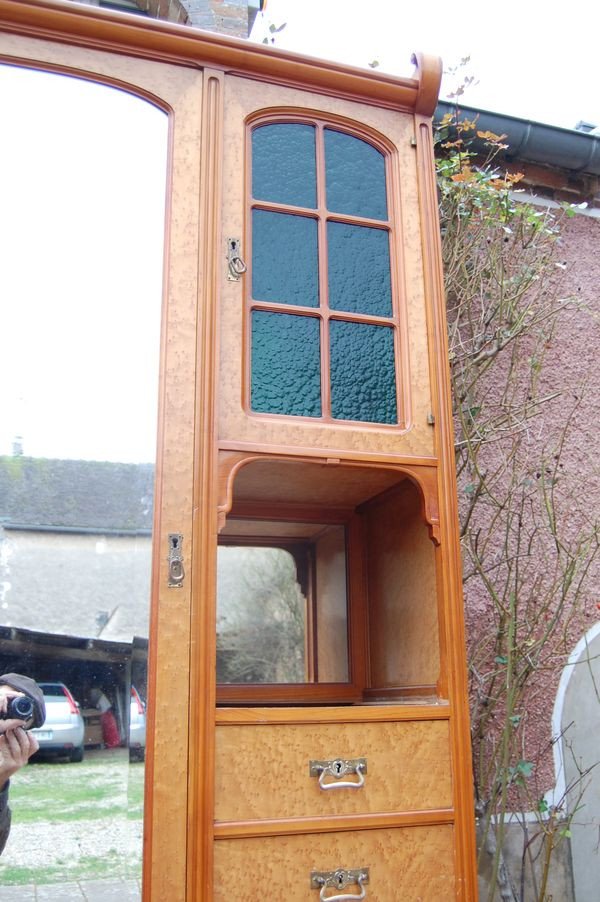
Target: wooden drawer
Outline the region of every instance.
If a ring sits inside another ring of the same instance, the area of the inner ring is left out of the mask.
[[[452,803],[448,721],[436,721],[279,724],[219,725],[216,731],[216,819],[221,822],[260,819],[335,816],[450,808]],[[358,790],[340,788],[325,791],[319,788],[318,778],[309,776],[309,760],[367,758],[367,772],[364,786]]]
[[[386,830],[368,830],[344,833],[314,834],[216,841],[215,846],[215,871],[214,902],[254,902],[259,899],[290,902],[319,902],[319,891],[311,888],[311,871],[334,871],[339,868],[369,868],[369,882],[366,886],[365,902],[439,902],[455,898],[453,847],[453,828],[449,824]],[[357,893],[359,888],[355,884],[340,891],[347,894]]]

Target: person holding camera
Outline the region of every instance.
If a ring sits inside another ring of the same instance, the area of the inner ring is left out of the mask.
[[[40,727],[44,723],[46,715],[43,693],[35,682],[29,677],[13,673],[0,675],[0,854],[2,854],[9,835],[11,822],[11,812],[8,804],[9,784],[10,779],[29,759],[38,749],[38,741],[26,731],[32,727]]]

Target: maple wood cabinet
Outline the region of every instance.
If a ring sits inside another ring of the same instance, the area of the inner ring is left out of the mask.
[[[441,65],[436,59],[418,58],[415,77],[402,79],[315,61],[187,29],[38,0],[0,0],[1,59],[89,78],[138,94],[166,111],[171,121],[150,660],[144,900],[300,899],[476,899],[460,570],[443,297],[430,120],[437,98]]]

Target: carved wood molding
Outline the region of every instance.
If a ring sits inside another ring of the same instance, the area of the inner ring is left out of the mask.
[[[428,527],[430,538],[436,545],[440,545],[440,520],[438,494],[438,477],[437,466],[406,463],[398,464],[374,463],[362,460],[353,461],[336,459],[264,452],[252,452],[221,450],[219,453],[217,503],[218,531],[222,530],[233,505],[233,491],[235,479],[241,468],[255,461],[274,461],[310,464],[334,464],[338,467],[347,468],[355,468],[382,469],[394,471],[409,478],[418,488],[421,501],[422,516]],[[338,514],[345,510],[344,505],[340,504]]]
[[[114,12],[82,4],[58,3],[54,0],[0,0],[0,30],[30,36],[187,66],[209,66],[272,83],[304,87],[329,95],[362,101],[373,105],[431,115],[439,62],[436,57],[416,53],[412,61],[418,66],[413,78],[402,78],[305,56],[160,20]]]

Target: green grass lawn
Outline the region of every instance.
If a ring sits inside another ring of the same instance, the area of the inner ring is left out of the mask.
[[[139,835],[143,813],[143,792],[144,766],[140,763],[129,764],[126,750],[88,752],[82,763],[45,762],[31,763],[11,780],[10,803],[13,815],[13,825],[6,849],[0,860],[0,899],[2,885],[40,884],[109,877],[139,877],[141,872],[141,843],[135,838]]]
[[[14,823],[38,822],[57,823],[79,819],[96,819],[109,818],[125,812],[127,817],[141,818],[143,802],[143,766],[136,764],[129,766],[120,764],[116,766],[108,762],[100,764],[90,764],[85,760],[79,764],[43,763],[30,764],[11,784],[10,800]]]
[[[128,863],[116,852],[115,852],[101,857],[85,856],[78,858],[75,865],[72,861],[60,860],[53,866],[35,867],[0,865],[0,899],[2,895],[2,886],[22,886],[31,884],[40,885],[70,883],[80,880],[92,880],[126,878],[140,878],[140,865]]]

